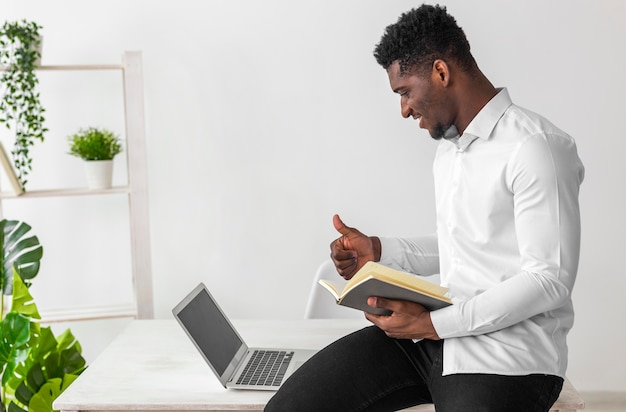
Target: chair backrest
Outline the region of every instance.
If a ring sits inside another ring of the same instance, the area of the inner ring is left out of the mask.
[[[306,308],[304,317],[309,319],[316,318],[363,318],[363,313],[357,310],[338,305],[331,294],[317,283],[321,279],[341,280],[332,261],[328,260],[322,263],[318,268],[313,280]]]

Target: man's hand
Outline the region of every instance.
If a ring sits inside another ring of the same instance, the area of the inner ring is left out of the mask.
[[[373,307],[387,309],[393,312],[390,316],[384,316],[365,313],[366,318],[386,333],[388,337],[399,339],[425,339],[438,340],[440,339],[431,321],[430,312],[421,305],[413,302],[395,300],[376,297],[370,297],[367,304]]]
[[[336,267],[339,274],[347,280],[351,278],[363,265],[369,261],[379,261],[381,252],[380,241],[377,237],[368,237],[356,229],[345,225],[338,215],[334,215],[333,220],[333,224],[335,228],[342,236],[332,242],[330,246],[331,252],[331,257]]]

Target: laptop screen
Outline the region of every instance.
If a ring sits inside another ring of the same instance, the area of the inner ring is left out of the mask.
[[[220,309],[209,295],[205,288],[198,288],[191,295],[189,300],[176,315],[201,352],[219,375],[221,376],[243,344],[240,338]]]

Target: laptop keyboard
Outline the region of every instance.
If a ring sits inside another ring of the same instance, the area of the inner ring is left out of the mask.
[[[283,379],[288,366],[293,356],[294,352],[263,350],[255,350],[250,359],[236,383],[238,385],[275,386],[279,386]]]

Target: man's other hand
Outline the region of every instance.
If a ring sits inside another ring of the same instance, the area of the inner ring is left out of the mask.
[[[381,252],[380,241],[377,237],[368,237],[356,229],[346,226],[338,215],[334,215],[333,220],[333,224],[335,228],[342,236],[333,241],[330,246],[331,252],[331,257],[336,267],[339,274],[346,279],[350,279],[363,265],[369,261],[379,261]]]
[[[429,311],[421,305],[416,303],[405,301],[395,300],[377,297],[368,297],[368,305],[373,307],[387,309],[393,313],[387,316],[365,313],[366,318],[386,333],[389,337],[397,339],[425,339],[438,340],[440,339],[432,323]]]

